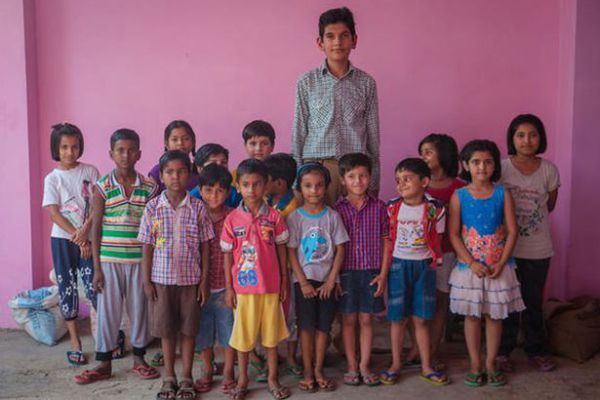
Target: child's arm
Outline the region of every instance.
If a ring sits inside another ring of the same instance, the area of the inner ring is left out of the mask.
[[[483,265],[476,261],[467,249],[462,240],[460,233],[461,228],[460,207],[460,203],[456,191],[451,198],[449,206],[449,214],[448,233],[450,241],[454,249],[458,259],[466,263],[476,276],[483,278],[487,273],[487,268]]]
[[[210,295],[209,289],[208,274],[210,259],[210,241],[201,242],[201,263],[202,267],[201,274],[201,279],[200,283],[198,287],[197,299],[200,303],[202,307],[207,302]]]
[[[378,297],[384,294],[387,283],[387,278],[389,271],[390,265],[390,261],[389,257],[390,253],[390,245],[391,245],[389,237],[382,237],[382,262],[380,272],[370,283],[370,286],[377,285],[377,288],[374,294],[374,297]]]
[[[60,212],[60,206],[56,204],[50,204],[45,207],[48,211],[50,215],[51,221],[57,225],[62,229],[68,233],[73,238],[77,230]]]
[[[547,203],[548,213],[552,212],[555,208],[557,200],[558,192],[558,188],[557,188],[550,192],[549,193],[549,197]]]
[[[495,278],[499,276],[504,266],[511,255],[516,243],[518,230],[517,225],[514,208],[514,203],[511,195],[509,191],[505,189],[504,202],[504,221],[507,234],[505,245],[500,259],[490,267],[491,269],[490,278]]]
[[[92,224],[92,220],[91,218],[87,218],[87,219],[79,229],[76,229],[73,235],[71,240],[75,243],[79,245],[80,247],[88,242],[88,237]]]
[[[318,295],[322,299],[328,299],[330,296],[332,291],[335,287],[337,277],[341,268],[344,259],[345,247],[345,243],[336,245],[335,256],[333,262],[332,267],[328,275],[326,280],[317,290]]]
[[[374,197],[378,197],[380,186],[380,146],[379,123],[378,106],[377,89],[374,81],[371,90],[367,93],[365,114],[366,126],[366,146],[373,164],[373,168],[372,179],[369,186],[369,191]]]
[[[308,100],[301,81],[298,81],[295,94],[295,105],[294,118],[292,130],[291,148],[291,152],[297,163],[301,166],[303,155],[303,150],[305,141],[308,134]]]
[[[151,279],[151,274],[152,268],[154,247],[150,244],[145,243],[143,246],[142,271],[143,283],[143,289],[146,296],[148,300],[153,301],[157,300],[157,295],[155,287]]]
[[[300,265],[297,255],[297,248],[293,247],[288,247],[288,255],[289,261],[292,267],[292,270],[300,286],[304,298],[314,298],[317,294],[316,290],[312,285],[307,279],[305,274]]]
[[[104,287],[104,278],[101,267],[100,258],[100,245],[102,234],[102,224],[105,206],[105,200],[99,193],[97,187],[93,187],[94,194],[92,197],[92,210],[91,214],[92,218],[91,239],[91,247],[93,262],[93,288],[96,293],[101,293]]]
[[[286,300],[288,294],[289,280],[288,270],[287,263],[287,252],[285,244],[278,244],[276,247],[277,254],[279,262],[280,278],[280,301],[283,302]]]
[[[224,252],[223,257],[224,255],[225,288],[226,286],[225,301],[226,305],[230,308],[235,309],[237,304],[236,303],[236,295],[234,290],[231,272],[231,269],[233,261],[233,256],[232,252]]]

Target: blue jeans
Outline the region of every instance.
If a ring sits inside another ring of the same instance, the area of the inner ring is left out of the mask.
[[[207,303],[201,308],[200,321],[200,329],[196,338],[195,351],[201,351],[212,347],[217,339],[219,343],[222,347],[228,347],[232,331],[234,319],[232,310],[225,305],[224,298],[225,290],[211,294]]]

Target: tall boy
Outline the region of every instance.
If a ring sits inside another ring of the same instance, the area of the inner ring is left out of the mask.
[[[361,381],[370,386],[379,385],[379,377],[370,371],[370,362],[373,337],[372,323],[373,315],[384,310],[382,294],[385,290],[389,265],[389,220],[385,203],[369,194],[368,189],[371,181],[372,163],[369,157],[360,153],[350,153],[341,157],[339,163],[339,174],[347,196],[339,198],[334,207],[340,214],[350,239],[346,247],[346,253],[340,277],[343,294],[340,305],[342,316],[342,331],[345,353],[348,365],[348,371],[344,376],[344,383],[350,385],[358,385]],[[356,354],[356,323],[359,323],[360,362],[359,366]]]
[[[396,166],[395,175],[399,197],[390,201],[388,208],[390,219],[390,238],[392,245],[392,263],[388,276],[388,305],[387,316],[391,323],[392,364],[380,377],[383,384],[396,384],[402,366],[401,350],[408,317],[414,323],[415,335],[421,361],[421,378],[435,385],[444,385],[450,382],[443,372],[434,371],[431,364],[431,356],[430,333],[427,321],[434,319],[436,303],[436,276],[434,268],[441,256],[441,235],[445,228],[445,210],[441,203],[425,194],[431,175],[428,165],[421,158],[408,158],[403,160]]]
[[[277,344],[289,336],[280,302],[285,300],[288,284],[288,278],[283,267],[287,262],[285,245],[289,236],[287,228],[280,214],[265,203],[264,198],[268,177],[267,169],[260,160],[249,159],[242,162],[237,169],[237,184],[243,198],[242,203],[226,217],[221,238],[221,247],[224,253],[224,265],[226,288],[226,304],[235,309],[233,331],[229,345],[238,351],[239,375],[237,387],[231,391],[231,397],[238,400],[245,398],[248,391],[248,376],[247,372],[249,356],[259,335],[267,354],[269,391],[275,399],[289,398],[289,389],[279,384],[277,372]]]
[[[195,394],[192,376],[192,370],[195,338],[198,331],[200,314],[200,304],[205,302],[208,296],[208,281],[209,241],[215,237],[212,226],[202,202],[190,196],[186,190],[191,171],[191,163],[187,154],[180,151],[167,151],[159,160],[160,178],[166,188],[159,196],[149,201],[146,207],[141,221],[138,238],[144,244],[142,265],[143,269],[144,291],[149,301],[151,318],[151,336],[160,337],[166,376],[157,397],[166,398],[177,391],[177,398],[193,398]],[[181,341],[182,377],[178,383],[174,369],[177,340],[179,336]]]
[[[115,163],[115,170],[101,178],[94,187],[91,238],[94,269],[93,287],[97,294],[97,323],[96,360],[101,362],[95,369],[85,371],[74,378],[78,384],[86,384],[110,378],[112,374],[112,351],[118,347],[118,334],[121,321],[123,307],[126,307],[131,325],[130,341],[133,347],[134,363],[132,371],[142,379],[154,379],[160,376],[156,369],[147,365],[144,359],[145,349],[151,338],[148,325],[147,304],[143,289],[142,262],[142,245],[137,239],[140,222],[146,203],[157,193],[157,186],[135,170],[135,165],[141,156],[139,135],[134,131],[129,129],[119,129],[113,133],[110,139],[110,157]]]
[[[353,14],[347,7],[327,10],[319,17],[319,36],[316,44],[325,54],[326,58],[321,66],[302,75],[297,82],[294,121],[292,133],[292,154],[299,164],[309,161],[318,161],[329,169],[333,183],[328,190],[329,204],[334,204],[341,190],[339,179],[337,161],[344,153],[361,152],[370,156],[373,161],[373,178],[368,189],[376,196],[379,189],[379,121],[376,83],[371,76],[351,64],[349,58],[351,51],[356,47],[357,39]]]
[[[236,386],[234,379],[234,349],[229,346],[233,324],[233,311],[225,305],[225,286],[224,257],[220,245],[220,237],[222,233],[225,219],[232,209],[226,205],[232,182],[232,177],[226,167],[218,164],[213,163],[203,167],[199,174],[199,190],[211,221],[216,238],[210,241],[210,261],[208,265],[208,280],[210,292],[210,296],[202,308],[200,316],[200,330],[196,338],[196,351],[201,352],[204,368],[202,377],[195,382],[196,391],[205,392],[211,390],[214,371],[211,367],[214,357],[213,348],[217,340],[224,351],[224,359],[222,389],[225,394]]]

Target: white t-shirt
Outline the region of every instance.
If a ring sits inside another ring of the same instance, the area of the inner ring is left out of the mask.
[[[502,160],[502,173],[501,182],[510,192],[514,200],[518,227],[518,238],[513,253],[513,257],[529,259],[542,259],[554,256],[549,223],[547,202],[549,198],[549,193],[560,187],[560,181],[558,169],[554,164],[542,158],[539,168],[532,175],[523,175],[512,163],[510,159]]]
[[[426,233],[423,225],[424,211],[425,203],[417,206],[411,206],[406,204],[402,204],[398,213],[398,220],[396,240],[394,244],[393,257],[401,259],[416,260],[424,260],[433,257],[432,253],[427,244]],[[444,233],[445,229],[445,215],[436,222],[436,231],[440,234]]]
[[[43,207],[51,205],[58,205],[61,213],[76,229],[80,228],[83,224],[86,218],[90,217],[91,196],[93,185],[99,180],[99,172],[96,167],[83,163],[79,163],[76,167],[68,170],[55,169],[46,176],[44,182]],[[54,223],[51,232],[51,237],[59,238],[70,239],[71,235]]]

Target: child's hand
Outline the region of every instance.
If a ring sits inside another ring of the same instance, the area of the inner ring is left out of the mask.
[[[473,261],[469,266],[469,267],[477,277],[482,278],[488,275],[488,268],[479,262]]]
[[[203,282],[198,285],[197,292],[197,300],[200,304],[202,306],[206,304],[210,296],[210,292],[208,288],[207,282]]]
[[[378,297],[382,296],[384,292],[386,287],[387,281],[386,277],[381,274],[379,274],[370,282],[370,286],[377,285],[377,288],[374,294],[374,297]]]
[[[288,288],[289,284],[287,280],[284,282],[282,281],[281,283],[279,297],[281,303],[285,302],[286,298],[287,300],[288,292]]]
[[[82,259],[89,259],[91,256],[91,250],[90,243],[86,241],[83,245],[79,245],[80,251],[80,255]]]
[[[97,293],[102,293],[104,286],[105,283],[103,274],[100,268],[95,268],[92,282],[93,290]]]
[[[237,305],[235,292],[233,288],[228,288],[226,289],[225,298],[225,302],[226,306],[232,309],[235,309]]]
[[[300,284],[300,287],[304,298],[308,299],[313,298],[317,296],[317,292],[311,283],[307,281],[304,281],[306,282]]]
[[[83,230],[80,228],[75,231],[75,232],[71,237],[71,241],[80,246],[80,247],[85,243],[87,243],[87,234],[84,234]]]
[[[501,273],[505,265],[506,264],[496,263],[489,267],[489,277],[490,279],[494,279],[498,277]]]
[[[156,301],[157,299],[157,294],[156,289],[153,283],[149,281],[148,282],[144,282],[143,285],[144,292],[149,301]]]
[[[324,300],[329,298],[335,286],[335,281],[330,280],[332,279],[328,279],[316,290],[320,299]]]

